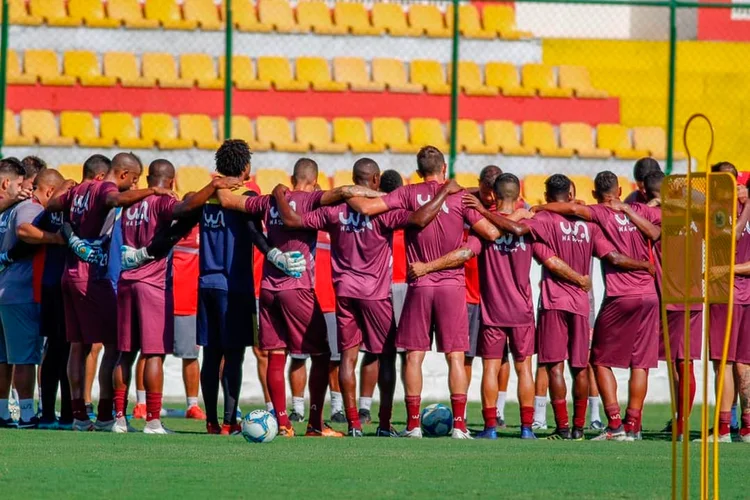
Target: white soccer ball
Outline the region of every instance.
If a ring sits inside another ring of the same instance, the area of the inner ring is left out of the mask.
[[[442,404],[437,403],[427,406],[421,413],[421,425],[425,435],[431,437],[436,437],[447,436],[452,431],[453,425],[453,417],[450,408]]]
[[[265,410],[255,410],[246,415],[242,422],[242,434],[248,442],[259,443],[267,443],[272,441],[276,436],[278,432],[278,424],[276,418],[269,412]]]

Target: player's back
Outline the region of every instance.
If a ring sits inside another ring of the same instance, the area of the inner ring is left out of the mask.
[[[26,258],[14,264],[0,274],[0,304],[8,304],[29,303],[33,301],[33,278],[36,271],[41,272],[41,268],[35,269],[35,263],[42,262],[34,258]],[[17,230],[20,225],[38,220],[44,209],[36,200],[32,198],[19,203],[0,214],[0,251],[6,252],[15,246],[18,241]]]

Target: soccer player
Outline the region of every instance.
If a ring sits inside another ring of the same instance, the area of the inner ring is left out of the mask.
[[[636,190],[629,194],[624,201],[627,204],[639,203],[646,204],[649,200],[648,193],[645,184],[645,179],[647,175],[653,172],[661,172],[661,168],[658,162],[654,159],[650,157],[645,157],[638,160],[635,164],[633,170],[633,174],[636,184]]]
[[[608,426],[596,440],[630,441],[640,432],[642,409],[648,385],[648,370],[658,365],[658,299],[653,277],[646,269],[624,272],[605,260],[602,264],[606,294],[595,323],[590,363],[594,366],[597,381],[609,422]],[[617,252],[638,261],[650,260],[648,238],[631,222],[630,217],[648,218],[651,214],[634,204],[630,216],[620,212],[622,204],[619,199],[621,193],[616,175],[607,170],[596,175],[594,195],[599,203],[587,206],[571,203],[554,202],[535,208],[578,218],[598,224]],[[623,422],[617,397],[617,381],[611,369],[614,368],[630,368],[629,397],[626,418]],[[653,221],[643,220],[643,226],[649,226],[649,232],[658,236],[660,230],[653,225]]]
[[[24,180],[22,187],[26,189],[34,189],[34,180],[38,174],[47,168],[46,163],[41,158],[31,155],[23,158],[21,162],[24,168]]]

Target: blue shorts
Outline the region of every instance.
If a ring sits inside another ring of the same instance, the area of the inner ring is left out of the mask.
[[[33,303],[0,305],[0,363],[14,365],[36,365],[42,362],[43,339],[39,334],[39,304]]]
[[[257,327],[254,295],[210,288],[199,288],[197,323],[197,344],[206,347],[236,348],[252,346],[256,337]]]

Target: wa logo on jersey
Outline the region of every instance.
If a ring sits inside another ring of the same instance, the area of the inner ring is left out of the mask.
[[[209,213],[208,211],[204,210],[203,214],[204,226],[208,229],[217,229],[225,227],[224,215],[223,210],[219,210],[219,211],[213,214]]]
[[[271,206],[269,210],[270,219],[267,225],[274,225],[283,226],[283,222],[281,218],[278,210],[275,206]],[[294,212],[297,212],[296,201],[290,201],[289,204],[291,208]]]
[[[125,213],[126,219],[125,223],[126,227],[134,227],[139,226],[143,223],[149,223],[148,210],[149,206],[148,201],[144,200],[139,204],[133,205],[127,209]]]
[[[584,221],[577,221],[572,225],[569,223],[560,222],[559,225],[563,234],[562,241],[566,242],[581,243],[590,241],[589,227]]]
[[[631,222],[627,215],[623,214],[615,213],[614,216],[615,219],[618,224],[618,232],[632,232],[638,230]]]
[[[424,205],[432,200],[432,196],[428,194],[425,200],[420,193],[417,196],[417,203],[418,203],[420,207]],[[443,202],[441,209],[444,213],[448,214],[449,213],[449,209],[446,203],[447,202]]]
[[[518,251],[526,251],[527,249],[524,236],[521,236],[516,240],[514,236],[509,234],[505,234],[497,239],[493,242],[493,250],[505,253],[512,253]]]
[[[51,224],[55,226],[56,227],[62,226],[63,224],[63,213],[61,212],[55,212],[49,214]]]
[[[345,217],[343,212],[339,212],[339,221],[342,227],[342,231],[347,232],[353,232],[357,233],[368,229],[373,230],[373,225],[369,216],[363,216],[357,212],[350,212],[347,218]]]
[[[71,212],[74,214],[80,215],[89,209],[89,204],[90,196],[89,191],[86,191],[84,195],[74,195],[72,202],[71,208]]]

